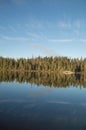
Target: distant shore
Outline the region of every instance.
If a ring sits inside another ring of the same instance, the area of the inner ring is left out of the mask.
[[[27,58],[29,59],[21,58],[17,59],[9,58],[0,57],[0,71],[9,71],[13,72],[11,71],[16,72],[33,72],[46,73],[67,74],[65,75],[76,74],[85,74],[86,72],[86,58],[76,59],[75,58],[73,59],[66,57],[45,57]]]

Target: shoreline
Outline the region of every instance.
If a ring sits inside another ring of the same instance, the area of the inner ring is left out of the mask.
[[[8,69],[3,69],[1,70],[0,71],[1,72],[22,72],[35,73],[58,73],[67,75],[78,74],[85,74],[86,72],[80,72],[66,71],[54,71],[48,70],[50,71],[42,70],[43,71],[39,70],[25,70],[21,69],[23,70],[11,69],[6,70]]]

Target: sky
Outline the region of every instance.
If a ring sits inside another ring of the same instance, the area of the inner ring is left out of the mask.
[[[86,57],[86,0],[0,0],[0,56],[7,57],[19,58],[21,57],[28,58],[40,56],[44,57],[47,56],[65,56],[69,57],[74,58]]]

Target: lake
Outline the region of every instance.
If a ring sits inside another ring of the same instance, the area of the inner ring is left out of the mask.
[[[23,74],[15,73],[0,73],[0,130],[52,130],[86,130],[86,85],[85,76],[76,75],[78,76],[72,75],[67,76],[65,75],[63,76],[55,74],[37,74],[31,73],[33,74],[27,73],[21,73]]]

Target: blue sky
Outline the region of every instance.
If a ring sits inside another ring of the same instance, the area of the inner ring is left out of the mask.
[[[0,56],[11,57],[17,58],[20,57],[25,57],[25,58],[34,56],[35,57],[40,55],[41,56],[58,56],[79,57],[86,57],[86,0],[0,0]]]

